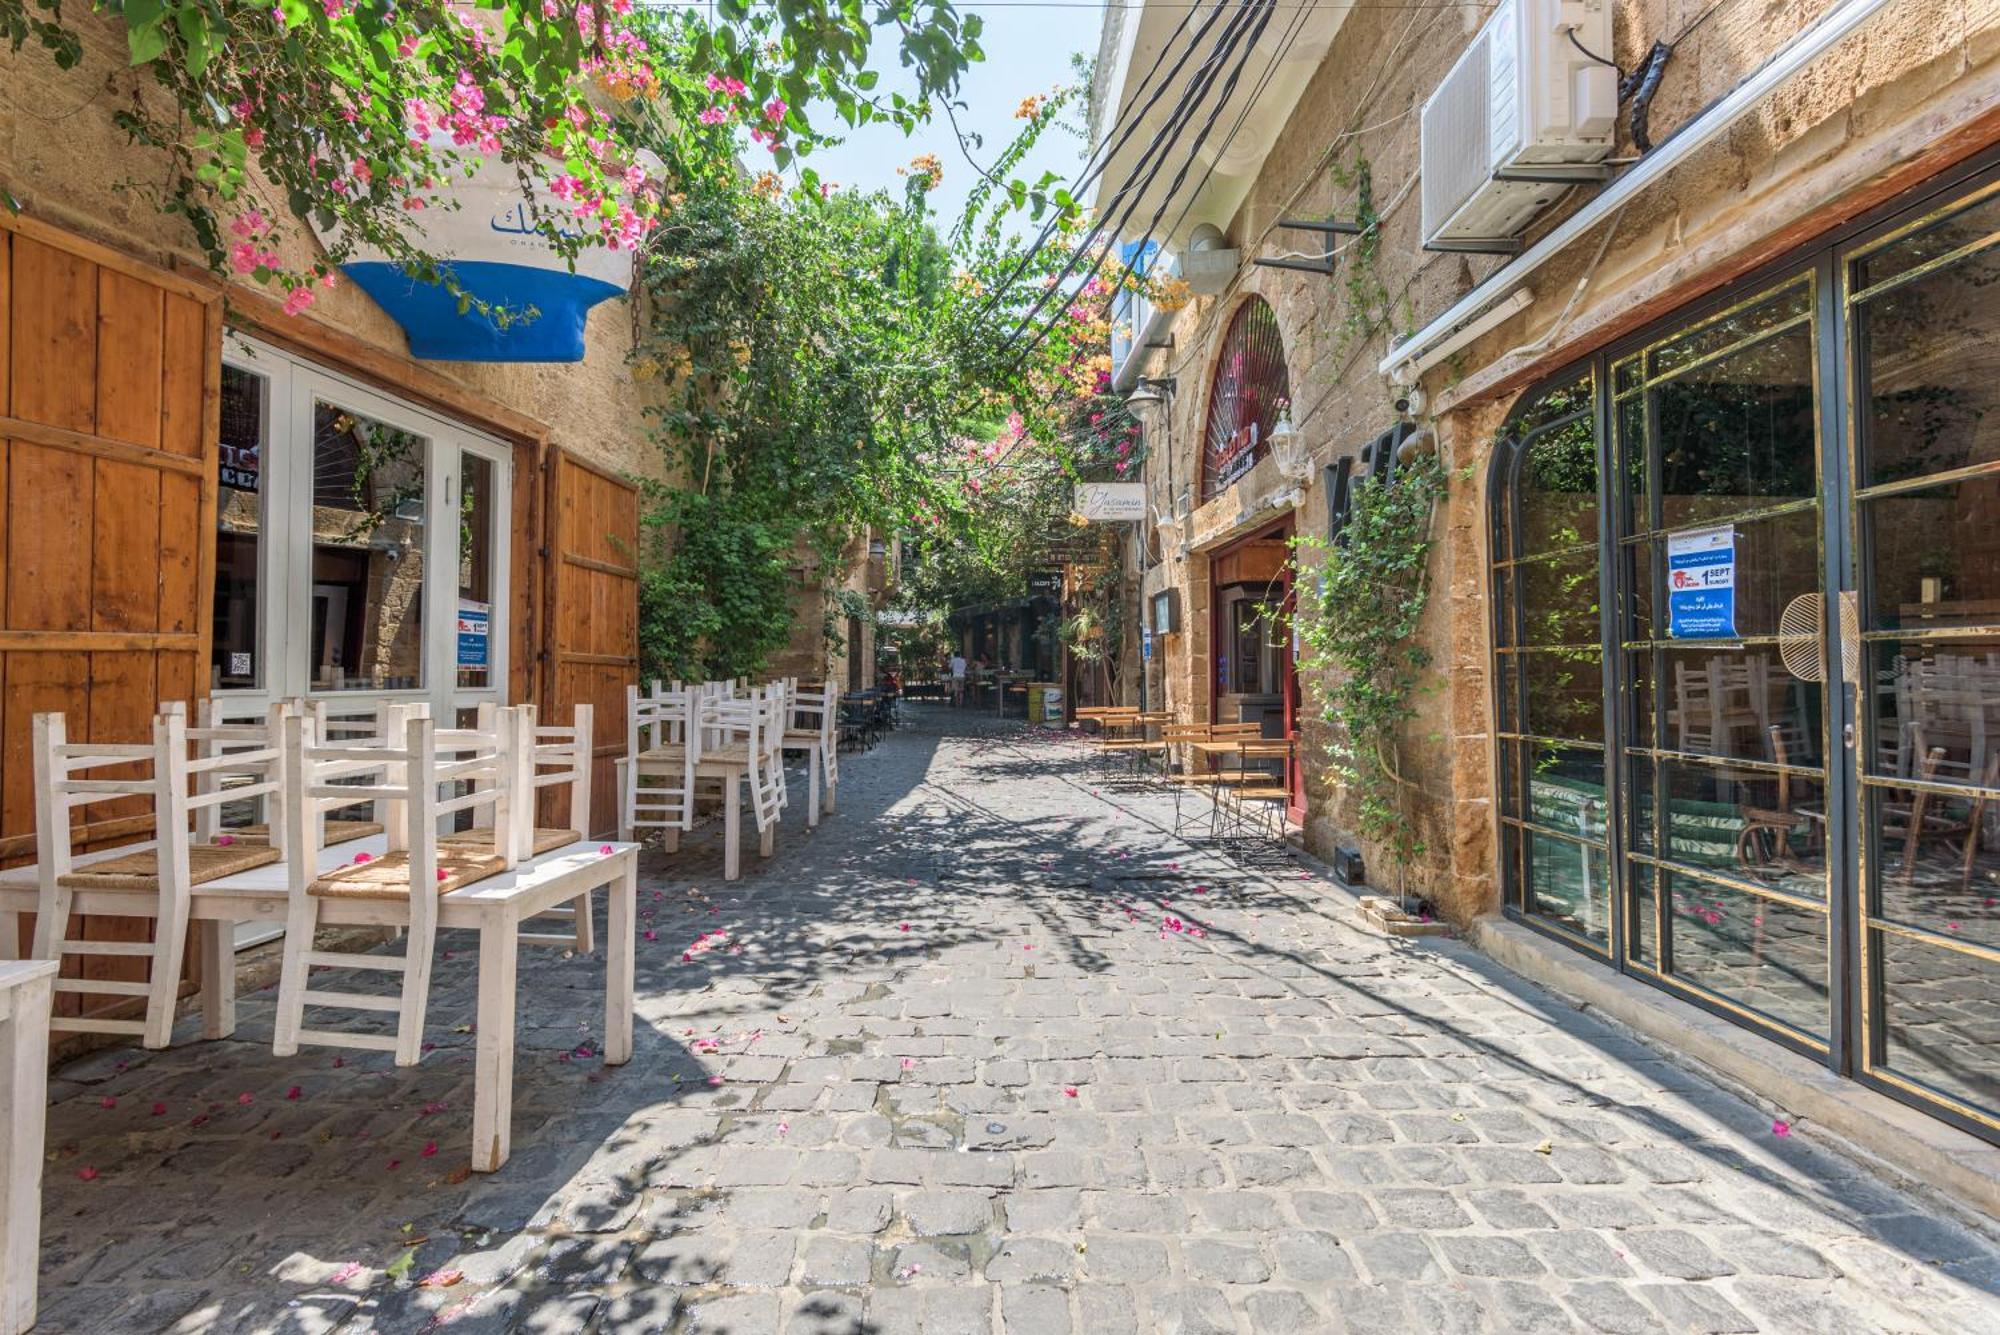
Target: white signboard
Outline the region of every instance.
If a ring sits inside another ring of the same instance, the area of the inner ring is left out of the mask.
[[[1733,526],[1726,525],[1669,535],[1668,542],[1668,592],[1669,634],[1674,638],[1734,638],[1737,634],[1735,623],[1735,588],[1736,544]]]
[[[1076,485],[1072,510],[1083,518],[1096,522],[1142,521],[1148,517],[1144,483],[1084,483]]]

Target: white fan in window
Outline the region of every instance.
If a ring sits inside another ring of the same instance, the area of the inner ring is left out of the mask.
[[[1778,651],[1785,669],[1801,681],[1824,681],[1824,595],[1814,592],[1794,597],[1782,611],[1778,626]],[[1857,680],[1860,654],[1858,617],[1853,593],[1843,592],[1839,595],[1843,680]]]

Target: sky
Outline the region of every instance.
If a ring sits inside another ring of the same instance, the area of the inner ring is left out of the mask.
[[[985,26],[980,41],[986,58],[967,70],[957,100],[965,105],[956,114],[974,159],[986,167],[1022,128],[1014,113],[1024,97],[1077,81],[1071,66],[1072,53],[1095,56],[1103,11],[1095,5],[1033,7],[962,0],[957,9],[979,14]],[[814,154],[807,160],[824,181],[838,182],[842,189],[884,189],[901,198],[905,180],[895,172],[920,153],[934,153],[943,166],[943,184],[928,196],[941,233],[957,225],[968,193],[978,177],[960,149],[948,120],[941,114],[907,138],[893,125],[878,124],[851,131],[843,144]],[[1045,170],[1055,171],[1066,184],[1076,176],[1085,147],[1081,138],[1052,127],[1013,175],[1031,183]],[[882,75],[878,93],[914,93],[914,83],[900,64],[893,35],[877,41],[870,65]],[[815,124],[831,131],[842,126],[837,116],[827,111],[812,117]],[[744,160],[754,167],[759,150],[748,148]],[[983,147],[972,147],[974,135],[983,137]]]

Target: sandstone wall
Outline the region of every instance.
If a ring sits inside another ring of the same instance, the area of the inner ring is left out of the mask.
[[[206,266],[185,223],[157,211],[150,187],[165,177],[158,154],[132,144],[112,117],[135,98],[158,98],[151,75],[128,67],[122,26],[91,13],[85,5],[64,8],[64,22],[85,37],[85,60],[63,72],[36,46],[11,55],[0,47],[0,184],[18,199],[22,212],[154,263]],[[645,440],[640,414],[644,401],[625,364],[633,317],[629,301],[614,299],[589,313],[586,358],[581,364],[426,363],[431,369],[476,395],[550,425],[555,442],[611,471],[662,477],[658,452]],[[393,355],[408,356],[402,329],[351,283],[341,283],[298,319],[322,323]],[[316,254],[317,243],[302,225],[295,227],[281,252],[289,263]],[[268,216],[287,216],[281,200],[258,202]],[[244,288],[266,294],[270,291],[241,278]]]
[[[1485,472],[1492,440],[1520,387],[1872,206],[1895,189],[2000,138],[2000,4],[1993,0],[1905,0],[1886,9],[1623,212],[1608,243],[1601,228],[1532,278],[1532,304],[1426,378],[1430,409],[1453,484],[1437,518],[1432,603],[1420,635],[1435,664],[1422,718],[1405,737],[1402,762],[1419,787],[1409,817],[1426,850],[1409,868],[1394,868],[1370,848],[1371,881],[1429,894],[1461,921],[1495,908]],[[1183,630],[1161,644],[1168,705],[1183,718],[1208,718],[1208,562],[1203,550],[1280,517],[1258,503],[1283,488],[1266,461],[1217,501],[1200,506],[1200,442],[1221,335],[1247,294],[1260,294],[1275,308],[1287,353],[1294,413],[1317,465],[1294,511],[1301,531],[1323,531],[1326,509],[1318,466],[1357,449],[1394,422],[1392,385],[1375,370],[1391,340],[1422,327],[1504,262],[1498,258],[1422,251],[1417,186],[1419,108],[1476,31],[1484,10],[1355,8],[1282,132],[1227,235],[1246,261],[1225,293],[1195,300],[1175,317],[1172,349],[1147,369],[1176,379],[1171,413],[1145,470],[1156,512],[1188,488],[1197,512],[1167,534],[1142,590],[1181,589]],[[1654,144],[1717,100],[1832,4],[1832,0],[1726,0],[1677,47],[1651,111]],[[1251,257],[1318,252],[1319,236],[1274,227],[1281,217],[1354,219],[1363,162],[1383,224],[1372,263],[1349,241],[1332,278],[1250,266]],[[1615,60],[1628,69],[1703,13],[1708,0],[1617,0]],[[1308,718],[1303,730],[1310,796],[1307,843],[1320,854],[1350,837],[1348,815],[1318,762],[1324,731]],[[1530,231],[1530,243],[1590,197],[1579,189]],[[1619,158],[1637,156],[1621,116]]]

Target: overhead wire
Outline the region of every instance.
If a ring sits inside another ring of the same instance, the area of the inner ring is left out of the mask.
[[[1111,234],[1118,235],[1167,160],[1167,142],[1206,100],[1222,63],[1230,59],[1244,35],[1246,18],[1254,13],[1260,15],[1255,25],[1260,34],[1269,16],[1268,8],[1260,10],[1240,9],[1194,75],[1166,124],[1156,133],[1131,175],[1114,195],[1109,207],[1115,208],[1122,199],[1125,205],[1113,224],[1107,208],[1071,252],[1061,271],[1050,279],[1028,311],[1022,314],[1007,342],[1010,347],[1017,344],[1052,297],[1062,291],[1063,284],[1111,223]],[[1189,155],[1171,188],[1177,188],[1220,108],[1220,103],[1189,151]],[[1248,54],[1246,50],[1231,75],[1231,87]],[[1092,274],[1101,269],[1104,257],[1101,253]],[[1137,174],[1144,168],[1143,180]]]
[[[1221,18],[1227,4],[1217,3],[1160,83],[1141,105],[1136,102],[1196,13],[1191,7],[1158,51],[1134,95],[1135,105],[1122,130],[1116,121],[1087,159],[1069,188],[1072,197],[1080,196],[1102,173],[1179,74],[1212,26]],[[1023,253],[1006,276],[999,280],[975,316],[989,313],[1051,239],[1061,223],[1060,213],[1045,223],[1035,240]],[[1099,153],[1104,153],[1103,162],[1092,163]]]

